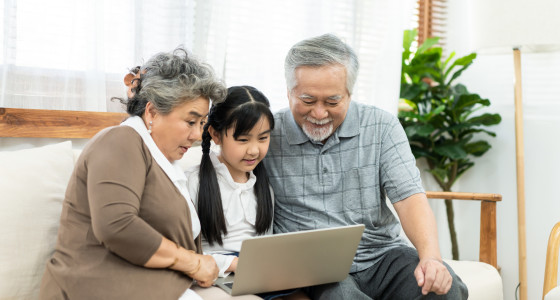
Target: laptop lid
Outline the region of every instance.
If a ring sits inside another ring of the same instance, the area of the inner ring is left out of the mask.
[[[231,294],[232,296],[247,294],[251,294],[283,290],[341,281],[345,279],[349,273],[354,257],[364,229],[364,224],[296,232],[257,237],[243,241]]]

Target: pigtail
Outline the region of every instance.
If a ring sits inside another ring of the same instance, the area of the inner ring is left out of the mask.
[[[256,222],[255,227],[257,234],[261,235],[266,233],[269,229],[271,225],[273,217],[273,201],[270,189],[268,176],[263,162],[261,161],[255,168],[253,172],[256,178],[256,182],[254,187],[254,191],[257,199],[257,211]]]
[[[198,209],[199,218],[201,223],[201,233],[211,246],[216,242],[221,245],[223,244],[222,239],[222,234],[227,235],[227,229],[222,206],[222,200],[216,173],[209,154],[211,137],[208,130],[209,124],[208,122],[204,128],[201,145],[203,154],[201,161],[199,173]]]

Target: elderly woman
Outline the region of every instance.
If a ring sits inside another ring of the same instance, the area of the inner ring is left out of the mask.
[[[159,53],[124,79],[129,86],[128,99],[124,100],[130,117],[119,126],[108,128],[97,134],[86,146],[77,162],[68,186],[62,212],[55,253],[48,262],[41,286],[40,299],[196,299],[200,298],[190,289],[194,279],[203,287],[210,286],[218,275],[218,269],[213,258],[202,254],[199,235],[200,223],[195,209],[186,189],[186,177],[174,162],[180,159],[193,143],[200,138],[210,99],[220,102],[226,95],[226,88],[214,75],[212,69],[189,56],[185,50],[177,49],[172,53]]]

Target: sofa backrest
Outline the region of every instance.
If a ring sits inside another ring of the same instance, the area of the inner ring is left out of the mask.
[[[73,169],[76,160],[81,153],[84,142],[76,143],[78,148],[74,147],[72,141],[59,142],[35,147],[34,144],[42,145],[44,141],[22,138],[22,146],[11,141],[11,150],[0,149],[0,190],[3,194],[0,198],[0,235],[2,239],[0,252],[0,299],[37,299],[41,280],[47,261],[53,252],[56,241],[61,209],[67,184]],[[183,170],[199,163],[202,155],[201,146],[190,148],[179,162]]]

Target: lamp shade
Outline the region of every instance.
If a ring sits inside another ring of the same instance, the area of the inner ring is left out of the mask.
[[[560,0],[473,0],[471,13],[473,30],[472,35],[474,48],[479,51],[488,52],[510,52],[514,48],[519,48],[524,52],[536,52],[560,50]]]

